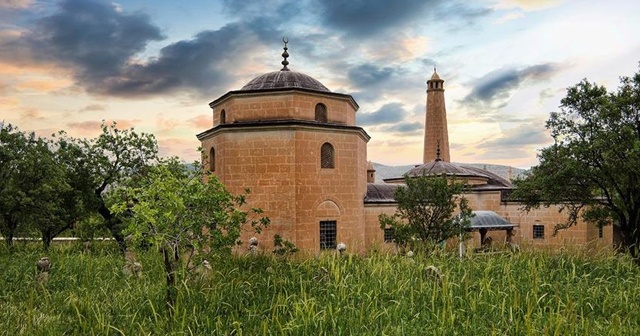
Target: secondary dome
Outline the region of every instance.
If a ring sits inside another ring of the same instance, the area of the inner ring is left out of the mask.
[[[259,76],[253,79],[243,86],[241,90],[265,90],[287,88],[297,88],[325,92],[331,92],[330,90],[317,80],[312,77],[302,73],[288,70],[287,68],[282,70],[268,73]]]

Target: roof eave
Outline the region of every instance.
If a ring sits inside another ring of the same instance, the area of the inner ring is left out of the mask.
[[[275,93],[300,92],[328,96],[332,96],[339,99],[347,100],[357,112],[359,109],[359,105],[351,95],[346,94],[315,90],[303,88],[275,88],[271,89],[243,90],[236,90],[230,91],[211,102],[209,105],[212,109],[217,105],[225,101],[233,96],[271,95]]]

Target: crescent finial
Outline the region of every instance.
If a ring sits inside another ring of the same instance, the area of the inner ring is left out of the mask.
[[[287,49],[287,44],[289,41],[285,35],[282,40],[284,44],[284,52],[282,53],[282,57],[285,59],[280,63],[284,66],[283,67],[281,70],[282,71],[289,71],[288,67],[286,66],[290,63],[286,60],[289,56],[288,51],[287,53],[288,47]]]

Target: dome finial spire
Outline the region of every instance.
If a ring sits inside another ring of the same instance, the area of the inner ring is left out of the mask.
[[[285,35],[282,40],[284,44],[284,53],[283,51],[282,56],[284,59],[281,63],[283,66],[284,67],[280,70],[283,71],[289,71],[288,67],[286,66],[290,63],[286,60],[289,56],[288,51],[287,53],[288,47],[287,49],[287,44],[289,41]]]

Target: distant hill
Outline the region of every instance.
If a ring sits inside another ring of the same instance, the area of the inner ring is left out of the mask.
[[[455,163],[457,164],[475,167],[484,169],[508,180],[510,180],[525,173],[527,170],[519,168],[502,165],[491,164],[473,163]],[[374,167],[376,170],[375,183],[383,183],[384,178],[385,179],[396,177],[400,177],[409,170],[410,170],[419,164],[411,165],[392,166],[384,165],[379,163],[373,162]],[[509,176],[509,171],[511,168],[511,176]]]

